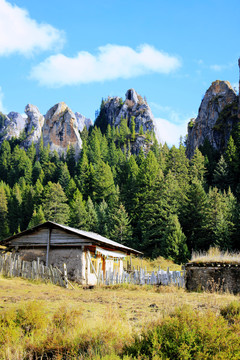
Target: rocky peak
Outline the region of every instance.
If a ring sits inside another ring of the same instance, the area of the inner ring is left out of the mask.
[[[50,151],[56,150],[59,154],[63,152],[66,154],[67,150],[69,146],[73,146],[77,157],[82,147],[82,142],[78,130],[78,126],[75,114],[71,110],[64,102],[60,102],[52,107],[47,113],[45,117],[45,121],[42,132],[43,134],[43,140],[44,146],[50,145]]]
[[[78,127],[78,129],[81,133],[84,127],[85,125],[88,131],[89,129],[89,127],[93,125],[92,120],[89,118],[84,117],[83,115],[78,112],[75,112],[75,116],[77,121]]]
[[[186,153],[189,158],[193,156],[195,149],[202,145],[207,138],[215,150],[221,151],[227,144],[233,124],[237,119],[238,106],[237,104],[238,98],[230,83],[227,81],[222,81],[218,80],[213,82],[206,92],[199,109],[198,115],[196,119],[192,119],[188,125],[188,132]]]
[[[135,104],[137,104],[139,100],[138,97],[138,96],[135,90],[134,89],[130,89],[126,92],[125,97],[126,95],[126,100],[132,101]]]
[[[108,123],[112,126],[119,126],[122,118],[128,119],[128,125],[130,125],[130,120],[132,116],[135,118],[136,132],[139,132],[141,126],[143,127],[143,131],[146,132],[147,130],[156,132],[156,127],[154,118],[150,108],[146,101],[133,89],[129,89],[126,93],[126,97],[124,102],[120,97],[110,97],[102,103],[100,114],[96,120],[95,125],[100,127],[104,131],[106,130]]]
[[[44,124],[44,117],[36,106],[31,104],[27,104],[25,108],[25,112],[27,116],[27,117],[25,125],[25,130],[26,138],[23,143],[23,147],[27,148],[31,145],[32,141],[35,145],[39,140],[42,132],[42,128]]]
[[[1,123],[0,130],[1,131],[0,136],[0,144],[5,140],[9,140],[13,137],[19,138],[25,127],[25,120],[21,114],[12,111],[7,115],[0,114],[1,119]]]

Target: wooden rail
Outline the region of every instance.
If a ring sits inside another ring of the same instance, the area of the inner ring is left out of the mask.
[[[66,269],[64,269],[64,274],[62,275],[57,268],[52,267],[50,264],[49,268],[42,263],[40,263],[39,258],[35,261],[30,262],[26,261],[20,259],[20,257],[11,253],[0,255],[0,272],[3,276],[12,277],[20,277],[28,279],[38,280],[41,279],[63,287],[67,287],[68,282]]]
[[[185,288],[185,269],[178,271],[170,271],[169,268],[165,271],[159,268],[157,271],[153,271],[149,273],[146,269],[140,268],[139,270],[135,270],[130,272],[124,271],[120,276],[117,272],[107,271],[104,278],[102,270],[98,276],[98,284],[111,285],[124,283],[140,285],[148,284],[151,285],[174,285],[180,287]]]

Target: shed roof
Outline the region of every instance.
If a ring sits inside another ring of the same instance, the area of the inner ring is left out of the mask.
[[[37,230],[43,228],[56,228],[61,229],[69,233],[69,232],[86,238],[89,239],[95,243],[104,246],[112,248],[116,248],[124,252],[139,255],[143,253],[141,252],[131,248],[109,239],[98,234],[97,233],[81,230],[64,225],[49,221],[47,221],[43,223],[32,228],[19,233],[10,237],[9,237],[1,242],[1,245],[10,246],[14,246],[14,239],[17,239],[25,235],[28,235]],[[66,244],[67,246],[67,241]]]

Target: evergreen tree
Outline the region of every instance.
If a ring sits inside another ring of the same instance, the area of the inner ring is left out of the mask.
[[[22,197],[20,187],[16,183],[13,187],[11,197],[10,197],[8,209],[9,209],[9,223],[10,233],[13,234],[18,232],[21,222],[22,218],[21,209]]]
[[[213,184],[221,190],[227,190],[229,187],[231,183],[231,179],[228,168],[227,164],[222,154],[215,169],[213,173]]]
[[[119,138],[120,144],[124,145],[123,144],[125,143],[127,138],[130,133],[130,129],[128,127],[128,120],[123,118],[122,116],[121,118],[119,128]]]
[[[34,210],[30,221],[28,225],[28,229],[32,229],[31,228],[43,223],[46,221],[44,215],[42,208],[42,206],[38,206],[40,207],[36,210],[35,208]]]
[[[93,194],[95,201],[99,202],[100,201],[104,199],[109,200],[111,196],[115,194],[115,187],[113,177],[110,166],[106,164],[101,160],[96,165],[95,169],[95,173],[93,181]]]
[[[66,192],[67,189],[70,181],[70,174],[66,163],[65,163],[61,165],[60,169],[59,178],[59,182],[65,192]]]
[[[32,171],[32,183],[35,184],[38,179],[40,179],[41,183],[44,177],[43,171],[41,165],[39,161],[36,161],[34,164]]]
[[[76,192],[77,188],[76,184],[73,178],[71,178],[68,184],[68,186],[66,190],[66,195],[68,199],[68,200],[70,203],[72,199],[73,201],[74,193]]]
[[[77,189],[75,193],[72,201],[70,205],[70,226],[80,229],[84,230],[87,218],[87,214],[85,206],[85,201],[84,203],[82,195],[78,189]]]
[[[9,236],[8,215],[8,206],[7,199],[3,184],[0,184],[0,240],[2,240]]]
[[[205,166],[205,161],[204,157],[198,148],[196,148],[195,152],[194,150],[194,155],[191,160],[190,163],[190,176],[192,180],[197,179],[203,183],[204,181],[204,176],[206,171]]]
[[[98,230],[98,219],[96,210],[94,205],[90,197],[88,197],[88,199],[86,203],[86,218],[85,229],[86,231],[90,231],[97,232]]]
[[[208,246],[218,246],[219,248],[224,250],[232,248],[232,236],[234,232],[234,225],[232,209],[233,207],[234,197],[230,191],[227,195],[226,193],[221,193],[216,187],[209,190],[208,198],[207,217],[206,226],[208,241]]]
[[[27,155],[30,160],[32,165],[33,165],[36,159],[36,149],[34,144],[32,141],[32,144],[30,146],[27,150]]]
[[[21,229],[24,230],[26,229],[31,219],[33,213],[34,207],[34,191],[32,186],[28,184],[22,192],[21,214]]]
[[[108,205],[105,201],[104,198],[101,203],[98,205],[97,210],[97,217],[98,221],[97,232],[103,236],[108,237],[109,237],[109,231],[108,224],[109,216],[108,209]]]
[[[131,141],[135,141],[136,134],[135,129],[136,125],[135,122],[134,118],[135,119],[133,115],[131,118],[130,124],[131,136]]]
[[[207,216],[207,196],[202,185],[201,181],[195,178],[189,188],[187,194],[186,198],[181,208],[180,215],[180,221],[183,227],[183,231],[187,238],[187,244],[189,251],[197,250],[197,251],[209,248],[208,247],[208,242],[206,228]]]
[[[0,179],[7,183],[8,180],[8,174],[10,169],[11,157],[11,149],[10,145],[8,141],[4,140],[2,144],[1,143],[0,154]]]
[[[68,147],[66,157],[66,163],[71,177],[74,177],[75,173],[76,163],[75,158],[76,156],[75,151],[73,146],[71,145],[72,146]]]
[[[91,133],[90,137],[89,135],[88,146],[88,160],[94,164],[99,162],[97,161],[100,161],[101,157],[101,145],[102,135],[100,129],[99,129],[95,127]]]
[[[42,184],[39,179],[36,182],[36,183],[34,187],[34,204],[38,206],[40,205],[42,201],[43,191],[44,189]]]
[[[166,227],[163,235],[162,244],[162,248],[163,246],[162,252],[166,258],[170,259],[179,264],[184,263],[189,259],[189,255],[188,248],[186,242],[186,237],[182,231],[178,218],[176,214],[170,214],[168,218],[166,223]]]
[[[81,193],[83,194],[84,198],[88,198],[86,197],[88,196],[90,191],[89,187],[90,175],[90,168],[86,150],[87,149],[83,148],[77,167],[77,174],[76,183],[77,183]]]
[[[43,208],[44,215],[46,219],[47,220],[62,224],[68,224],[69,218],[69,207],[67,204],[67,198],[60,184],[56,183],[48,182],[48,183],[44,190]]]
[[[132,231],[129,218],[127,213],[122,203],[119,207],[115,212],[110,212],[110,222],[111,226],[110,231],[110,238],[115,241],[121,243],[128,246],[131,241]]]

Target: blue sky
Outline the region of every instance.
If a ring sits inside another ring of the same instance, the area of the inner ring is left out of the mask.
[[[111,96],[125,96],[127,89],[133,88],[147,100],[157,121],[161,139],[170,145],[178,143],[180,135],[186,135],[186,125],[190,118],[196,116],[203,95],[213,80],[227,80],[238,89],[239,72],[237,62],[240,55],[239,42],[240,36],[239,25],[240,4],[239,0],[127,0],[88,0],[55,0],[45,1],[20,0],[12,1],[0,0],[0,111],[7,113],[11,111],[23,112],[27,103],[37,105],[41,113],[45,114],[50,107],[61,101],[65,101],[72,110],[94,119],[95,110],[99,108],[102,99]]]

